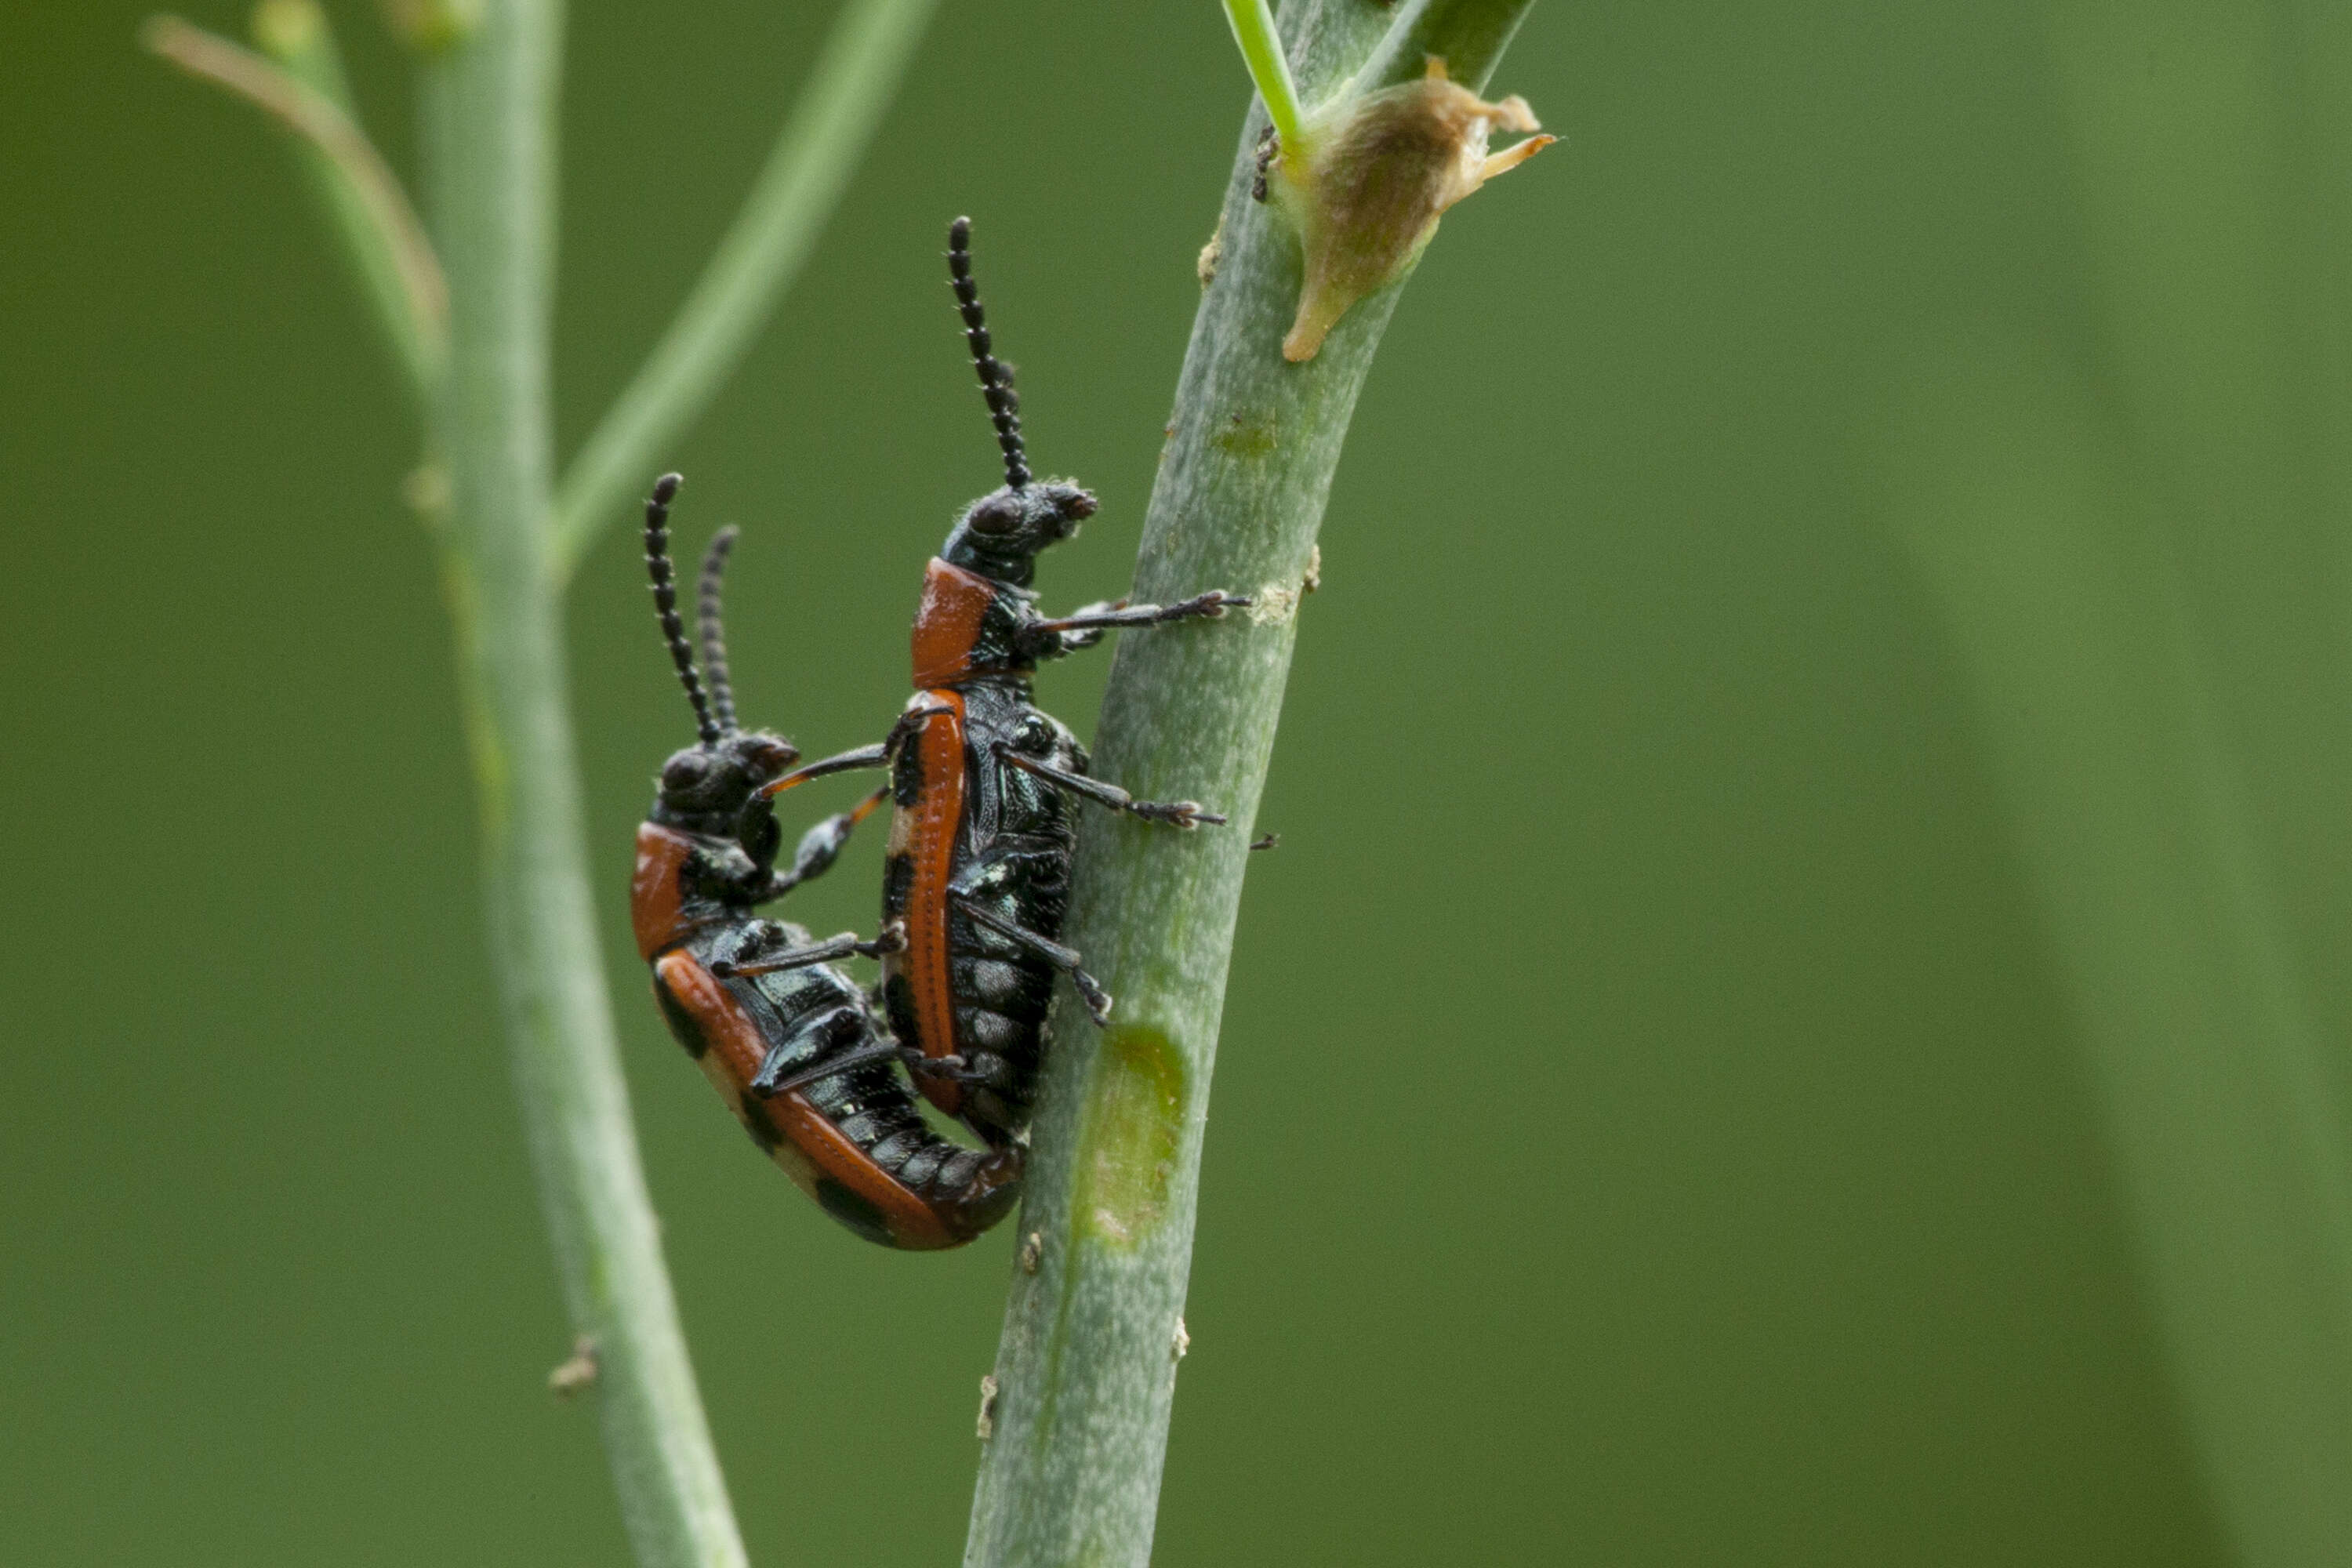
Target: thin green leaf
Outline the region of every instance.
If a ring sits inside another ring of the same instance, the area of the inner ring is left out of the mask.
[[[1224,0],[1224,10],[1245,64],[1279,138],[1286,146],[1297,147],[1301,143],[1304,114],[1286,52],[1276,31],[1268,0]]]
[[[310,81],[271,60],[174,16],[158,15],[142,27],[143,46],[188,74],[221,86],[266,111],[294,133],[305,151],[320,192],[378,318],[421,403],[427,401],[446,361],[448,302],[443,269],[399,182],[342,103],[316,84],[331,66],[331,44],[320,22],[305,67]]]
[[[746,203],[663,338],[565,470],[552,511],[552,568],[562,582],[638,489],[739,363],[794,278],[846,187],[913,54],[937,0],[848,0],[835,25]]]

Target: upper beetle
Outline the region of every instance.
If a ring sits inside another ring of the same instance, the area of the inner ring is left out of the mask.
[[[1028,1118],[1043,1049],[1043,1027],[1055,973],[1068,973],[1098,1023],[1107,1019],[1112,1000],[1060,942],[1074,838],[1068,802],[1074,797],[1182,829],[1225,820],[1192,801],[1146,802],[1088,774],[1087,755],[1068,729],[1032,702],[1032,677],[1038,663],[1097,643],[1106,630],[1217,617],[1250,601],[1213,590],[1170,605],[1098,604],[1057,619],[1042,616],[1031,588],[1038,552],[1073,535],[1097,507],[1094,495],[1072,481],[1037,479],[1028,466],[1011,371],[994,356],[971,266],[969,218],[958,218],[950,230],[949,268],[965,332],[1003,458],[1005,484],[966,508],[927,571],[912,633],[913,697],[885,742],[810,764],[761,787],[760,801],[812,777],[856,767],[889,765],[893,810],[882,913],[904,944],[883,955],[882,1000],[893,1031],[913,1054],[916,1082],[935,1104],[996,1144],[1013,1140]]]

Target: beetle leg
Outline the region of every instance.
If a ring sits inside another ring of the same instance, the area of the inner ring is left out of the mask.
[[[813,780],[839,773],[890,766],[899,748],[930,718],[955,711],[945,704],[932,703],[904,709],[883,742],[838,753],[793,769],[756,790],[746,811],[772,801],[773,797]]]
[[[1125,627],[1141,627],[1195,618],[1220,618],[1227,608],[1247,608],[1252,600],[1220,590],[1213,590],[1168,605],[1132,605],[1123,600],[1085,605],[1068,616],[1037,621],[1024,629],[1048,634],[1084,633]]]
[[[911,703],[902,710],[879,747],[886,761],[895,761],[899,751],[921,731],[931,718],[956,714],[958,710],[950,704],[936,702],[915,703]]]
[[[974,1066],[967,1057],[960,1053],[932,1058],[914,1047],[900,1047],[898,1055],[911,1074],[948,1079],[964,1086],[1003,1087],[1009,1064],[997,1058],[993,1068]]]
[[[1141,819],[1188,829],[1202,825],[1225,825],[1226,816],[1205,810],[1198,802],[1181,801],[1162,803],[1140,801],[1117,786],[1016,753],[1000,742],[995,749],[999,760],[1107,808],[1129,812]]]
[[[1080,965],[1080,954],[1018,924],[968,895],[950,892],[951,900],[970,920],[1032,951],[1069,974],[1097,1026],[1108,1025],[1114,999]]]
[[[887,742],[858,748],[800,766],[763,785],[753,797],[755,801],[764,801],[814,779],[839,773],[887,766],[889,760]]]
[[[898,1059],[901,1054],[900,1048],[890,1045],[877,1045],[847,1053],[840,1057],[821,1061],[791,1073],[781,1073],[772,1079],[768,1078],[765,1063],[752,1085],[754,1090],[764,1097],[772,1097],[802,1088],[817,1081],[862,1066]]]
[[[755,901],[765,903],[830,870],[856,826],[887,799],[890,792],[887,786],[873,793],[852,810],[826,817],[810,828],[799,843],[792,869],[772,874],[766,887],[757,895]]]
[[[760,942],[747,943],[735,959],[713,959],[706,967],[718,979],[744,978],[838,961],[853,956],[878,957],[903,951],[907,939],[902,922],[893,921],[871,941],[861,940],[852,932],[843,932],[816,943],[759,956]]]
[[[764,1098],[865,1065],[895,1057],[896,1046],[877,1043],[829,1057],[829,1049],[867,1037],[869,1025],[862,1011],[842,1006],[806,1021],[788,1037],[772,1046],[749,1087]]]
[[[736,960],[714,959],[706,965],[712,976],[722,980],[751,977],[839,961],[854,955],[858,942],[854,933],[845,932],[815,943],[758,957]]]
[[[1098,646],[1108,627],[1101,618],[1129,610],[1129,601],[1123,599],[1100,601],[1080,606],[1067,616],[1039,622],[1023,629],[1024,633],[1034,632],[1045,652],[1053,657]]]
[[[1002,890],[1010,877],[1025,865],[1036,872],[1066,862],[1066,852],[1050,847],[1024,847],[1001,843],[973,858],[950,882],[947,890],[951,899],[968,899],[984,891]]]
[[[1228,608],[1246,608],[1253,602],[1247,597],[1213,590],[1171,605],[1132,605],[1125,600],[1102,602],[1083,606],[1067,616],[1034,621],[1021,628],[1020,638],[1028,650],[1038,657],[1055,657],[1098,645],[1106,630],[1150,626],[1187,619],[1221,617]]]
[[[927,704],[904,710],[884,741],[799,767],[755,791],[739,814],[736,834],[739,840],[751,843],[762,817],[773,815],[773,796],[816,778],[838,773],[890,766],[899,748],[931,717],[954,711],[943,704]],[[851,812],[826,819],[803,837],[792,872],[773,874],[765,889],[755,894],[755,901],[767,901],[829,868],[852,827],[887,797],[887,788]]]

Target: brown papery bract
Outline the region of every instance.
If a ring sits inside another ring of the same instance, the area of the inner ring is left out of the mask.
[[[1497,154],[1486,151],[1493,132],[1536,132],[1540,128],[1528,103],[1517,95],[1490,103],[1449,79],[1443,59],[1431,56],[1424,77],[1348,100],[1316,114],[1303,150],[1282,149],[1271,166],[1267,195],[1294,220],[1304,247],[1304,277],[1297,316],[1283,345],[1286,359],[1299,363],[1315,357],[1329,330],[1357,300],[1401,276],[1414,261],[1448,208],[1557,139],[1535,133]]]

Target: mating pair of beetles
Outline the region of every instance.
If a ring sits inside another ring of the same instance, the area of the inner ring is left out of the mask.
[[[631,903],[635,932],[667,1025],[757,1143],[833,1217],[870,1241],[911,1250],[958,1247],[996,1224],[1015,1203],[1055,976],[1068,974],[1099,1026],[1113,1002],[1058,938],[1066,903],[1074,798],[1182,829],[1225,820],[1192,802],[1147,803],[1088,774],[1087,756],[1068,729],[1031,702],[1036,663],[1097,644],[1106,630],[1216,617],[1250,601],[1213,590],[1170,605],[1097,605],[1055,620],[1041,616],[1031,589],[1035,554],[1074,533],[1097,503],[1074,482],[1035,479],[1027,465],[1012,374],[994,356],[971,269],[969,218],[950,228],[950,279],[1004,462],[1005,485],[969,506],[928,568],[913,630],[913,697],[883,742],[797,767],[799,752],[779,735],[738,725],[724,645],[719,586],[735,531],[717,535],[702,565],[698,607],[700,670],[679,616],[667,529],[678,476],[662,478],[646,503],[646,555],[662,632],[698,721],[698,742],[666,761],[653,809],[638,831]],[[814,941],[803,928],[753,912],[832,866],[856,825],[887,799],[893,808],[878,935]],[[774,797],[814,778],[860,769],[888,769],[889,784],[809,830],[783,870]],[[985,1145],[970,1149],[930,1130],[897,1068]],[[835,965],[854,954],[881,959],[883,982],[869,996]]]

